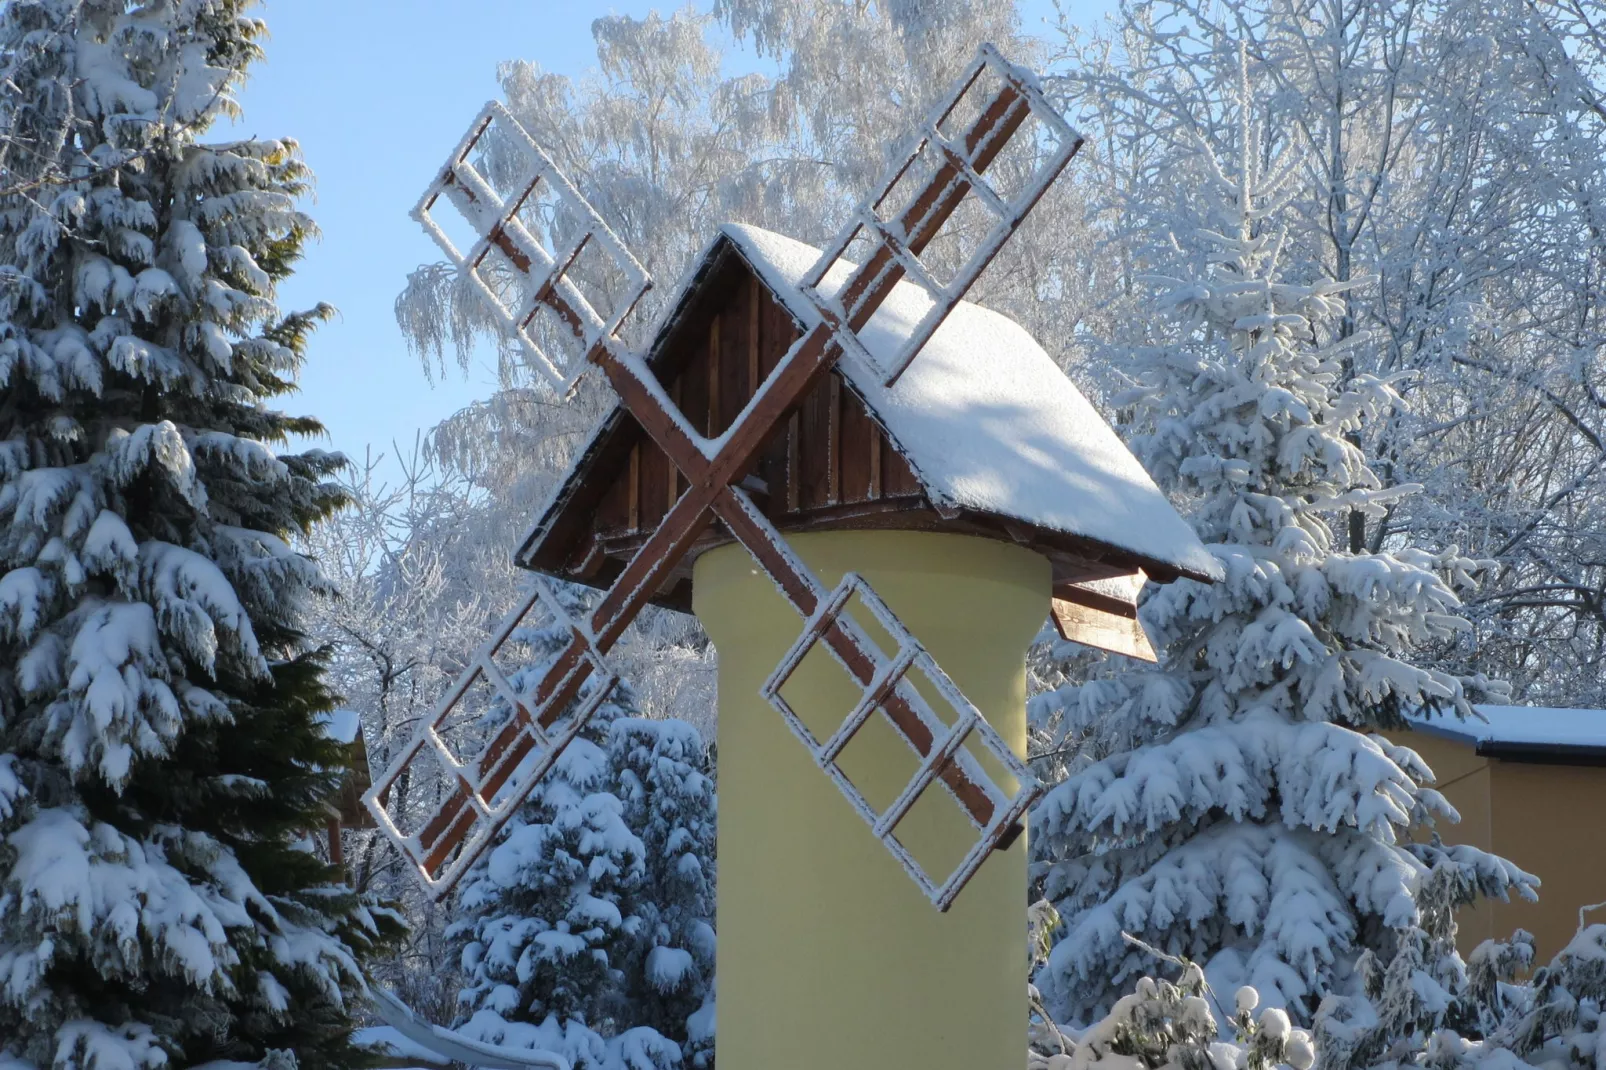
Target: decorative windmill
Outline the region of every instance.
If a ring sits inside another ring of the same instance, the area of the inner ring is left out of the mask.
[[[648,603],[698,611],[721,653],[721,1059],[747,986],[726,959],[733,938],[748,954],[824,958],[732,920],[765,913],[798,888],[851,902],[866,856],[832,862],[796,843],[772,856],[735,829],[773,830],[806,815],[797,837],[887,850],[939,912],[947,912],[989,857],[1014,843],[1040,787],[1024,763],[1023,651],[1048,610],[1066,637],[1152,660],[1134,609],[1144,579],[1213,578],[1216,566],[1105,423],[1024,330],[962,298],[1079,148],[1082,139],[1045,100],[1032,77],[985,46],[826,252],[752,227],[722,227],[641,351],[629,349],[618,331],[650,285],[646,272],[511,115],[495,102],[483,111],[414,212],[538,369],[564,390],[595,366],[618,396],[517,554],[521,566],[603,592],[584,620],[574,620],[540,579],[364,800],[437,898],[455,886],[599,707],[617,680],[604,658]],[[966,840],[923,858],[911,814],[945,794]],[[888,729],[906,766],[893,787],[869,788],[853,754]],[[568,637],[560,655],[532,674],[518,636],[538,620]],[[1018,858],[989,900],[1007,905],[1000,933],[1018,935],[1025,869]],[[409,822],[386,805],[405,785],[441,784],[433,810]],[[469,221],[477,240],[460,250],[436,221],[445,204]],[[918,635],[950,631],[951,657],[967,663],[951,678]],[[763,603],[781,608],[779,648],[758,643]],[[939,237],[960,248],[948,273],[924,254]],[[788,757],[774,757],[750,730],[797,738]],[[982,983],[1018,1002],[1018,965]],[[969,604],[928,611],[921,599],[954,590]],[[930,930],[907,940],[958,946],[952,931]],[[1015,624],[990,623],[993,603],[1017,605]],[[956,681],[968,674],[990,697],[974,703]],[[748,792],[731,768],[766,769]],[[494,167],[516,194],[504,200],[486,175]],[[729,688],[760,659],[774,670]],[[869,826],[870,839],[835,824],[845,816]],[[985,670],[968,666],[971,653],[996,649]],[[868,546],[863,568],[837,551]],[[982,707],[1010,720],[1007,740]],[[1020,1024],[1004,1012],[1006,1046]]]

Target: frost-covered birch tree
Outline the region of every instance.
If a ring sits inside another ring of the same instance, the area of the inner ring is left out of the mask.
[[[1091,748],[1034,813],[1034,842],[1045,892],[1064,917],[1064,931],[1038,981],[1051,1009],[1065,1020],[1088,1021],[1102,1013],[1150,963],[1122,934],[1201,963],[1219,992],[1250,984],[1263,1002],[1307,1021],[1324,995],[1359,989],[1357,963],[1367,953],[1387,960],[1419,930],[1425,882],[1446,881],[1455,902],[1531,889],[1534,879],[1483,851],[1407,841],[1407,829],[1454,816],[1419,757],[1373,733],[1418,710],[1463,717],[1492,683],[1415,664],[1412,651],[1465,628],[1454,587],[1468,588],[1479,565],[1451,550],[1348,551],[1342,537],[1348,511],[1379,514],[1409,488],[1384,488],[1355,439],[1401,403],[1389,379],[1347,371],[1371,336],[1342,331],[1344,282],[1299,282],[1284,273],[1286,186],[1302,162],[1295,149],[1268,156],[1245,68],[1228,107],[1238,120],[1230,157],[1200,140],[1187,177],[1194,185],[1168,230],[1177,237],[1175,276],[1152,278],[1166,322],[1155,344],[1134,346],[1125,367],[1130,385],[1115,401],[1128,415],[1128,441],[1219,559],[1227,578],[1213,587],[1182,581],[1152,594],[1143,619],[1165,655],[1159,667],[1106,673],[1037,698],[1036,715],[1060,718],[1061,733],[1091,736]],[[1450,945],[1422,966],[1420,983],[1451,990],[1461,965]]]
[[[307,630],[328,652],[328,677],[346,707],[359,713],[372,769],[385,769],[482,645],[487,630],[515,605],[522,578],[510,562],[505,533],[486,529],[469,480],[440,473],[416,446],[399,459],[400,479],[388,484],[377,475],[384,458],[370,456],[338,478],[347,506],[314,528],[303,544],[339,591],[339,597],[317,600],[308,616]],[[411,922],[404,943],[370,968],[370,977],[391,988],[413,1009],[435,1021],[449,1021],[456,1012],[456,954],[443,935],[452,904],[437,904],[422,890],[411,867],[376,830],[347,829],[342,833],[351,883],[359,892],[378,896],[395,905]],[[389,806],[408,828],[417,824],[423,809],[437,802],[405,780],[390,795]]]
[[[282,314],[273,299],[314,225],[295,206],[311,179],[292,141],[201,142],[256,58],[266,30],[236,0],[130,3],[95,0],[17,0],[0,8],[0,125],[8,186],[0,196],[0,784],[0,1065],[18,1069],[119,1067],[135,1070],[214,1063],[307,1068],[357,1065],[348,1038],[364,960],[393,922],[365,905],[304,843],[304,829],[320,827],[343,760],[316,722],[332,705],[320,655],[301,641],[302,615],[327,584],[286,541],[341,505],[327,476],[343,462],[337,455],[283,450],[289,435],[319,432],[318,424],[271,407],[293,387],[311,330],[330,310]]]
[[[1081,166],[1099,170],[1097,217],[1125,267],[1114,317],[1140,329],[1147,313],[1136,277],[1165,261],[1167,220],[1185,193],[1172,179],[1201,138],[1225,152],[1235,123],[1214,88],[1233,78],[1240,44],[1248,54],[1269,151],[1296,140],[1307,150],[1290,188],[1283,262],[1307,278],[1343,282],[1369,274],[1376,284],[1345,291],[1334,329],[1374,332],[1374,345],[1351,356],[1350,371],[1393,377],[1410,407],[1359,431],[1381,481],[1425,488],[1371,516],[1351,512],[1341,541],[1353,550],[1384,548],[1397,536],[1462,548],[1499,563],[1464,609],[1474,631],[1432,653],[1447,665],[1478,665],[1511,680],[1520,697],[1563,704],[1598,704],[1603,627],[1599,539],[1606,415],[1602,408],[1600,188],[1606,160],[1598,43],[1584,8],[1503,0],[1322,0],[1312,4],[1273,0],[1123,2],[1111,26],[1088,34],[1062,25],[1058,88],[1093,136]]]

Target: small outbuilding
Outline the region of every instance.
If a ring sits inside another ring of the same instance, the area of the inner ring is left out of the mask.
[[[1579,908],[1606,901],[1606,710],[1484,705],[1477,707],[1483,721],[1463,721],[1441,717],[1413,719],[1412,731],[1394,734],[1397,741],[1417,751],[1438,776],[1436,786],[1459,812],[1462,822],[1437,829],[1444,841],[1471,845],[1499,854],[1542,880],[1539,902],[1485,903],[1463,911],[1458,918],[1460,947],[1464,955],[1484,939],[1505,937],[1519,927],[1534,933],[1541,964],[1563,948],[1578,929]]]

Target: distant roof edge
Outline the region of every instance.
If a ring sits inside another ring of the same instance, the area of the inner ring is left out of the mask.
[[[1606,764],[1606,710],[1597,709],[1478,705],[1473,708],[1484,718],[1480,721],[1462,720],[1444,716],[1409,716],[1407,720],[1413,729],[1473,746],[1477,755],[1514,761],[1584,764]]]

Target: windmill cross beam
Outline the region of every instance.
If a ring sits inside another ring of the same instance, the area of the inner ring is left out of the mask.
[[[921,761],[921,774],[886,813],[875,814],[834,766],[835,756],[783,709],[789,725],[938,908],[945,909],[991,851],[1006,847],[1022,832],[1021,816],[1042,789],[949,680],[943,693],[963,714],[964,730],[949,730],[851,617],[831,611],[833,597],[740,484],[789,415],[841,359],[861,362],[891,386],[904,371],[1080,147],[1082,140],[1046,102],[1029,76],[986,46],[925,123],[882,184],[810,270],[801,288],[817,314],[721,436],[699,435],[642,355],[629,350],[617,335],[620,324],[650,284],[645,272],[535,142],[499,104],[487,105],[415,212],[539,367],[561,384],[573,382],[534,337],[532,324],[543,307],[554,313],[585,352],[575,377],[589,365],[599,367],[624,407],[687,485],[620,571],[583,624],[565,620],[569,640],[529,695],[514,695],[490,658],[537,604],[561,618],[554,599],[541,591],[511,616],[472,667],[365,798],[382,828],[410,856],[433,894],[445,895],[485,848],[605,697],[614,680],[602,659],[712,524],[720,522],[810,626],[805,639],[822,644],[874,700],[866,713],[879,709]],[[928,876],[892,836],[899,822],[926,786],[940,782],[982,835],[957,869],[939,881]],[[474,679],[487,678],[509,699],[509,715],[478,756],[460,761],[442,741],[438,732]],[[432,752],[450,772],[451,790],[416,834],[403,834],[384,812],[389,794],[415,757]],[[859,338],[878,310],[906,277],[925,290],[932,304],[891,362],[877,362]],[[946,286],[918,259],[972,193],[994,221]],[[533,164],[533,177],[504,202],[470,161],[494,123],[503,126]],[[1023,189],[1010,198],[987,184],[987,172],[1032,115],[1046,128],[1042,157]],[[594,307],[571,274],[581,254],[592,245],[605,252],[629,286],[610,314]],[[523,213],[544,183],[581,220],[581,233],[543,248]],[[482,234],[468,254],[460,253],[428,213],[444,194]],[[1004,792],[961,745],[974,736],[993,752],[1020,786]],[[957,136],[941,129],[990,71],[996,86]],[[947,679],[866,585],[886,629],[901,636],[906,659],[922,658],[928,674]],[[522,280],[525,297],[512,309],[486,273],[493,255]],[[938,161],[906,204],[883,208],[930,149]],[[850,247],[867,234],[875,247],[860,265],[845,260]],[[848,277],[834,298],[821,291],[825,278],[841,263]],[[796,662],[774,676],[771,704]]]

